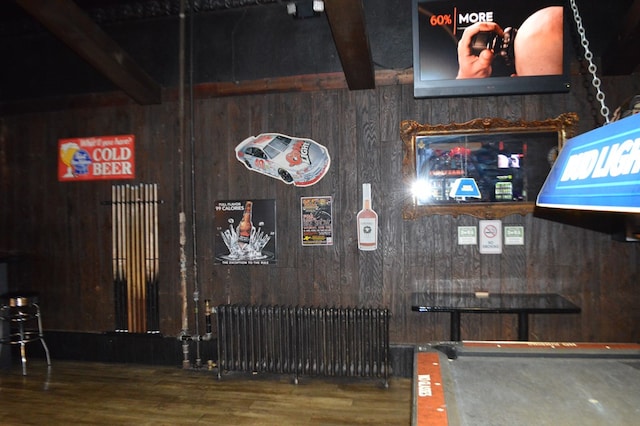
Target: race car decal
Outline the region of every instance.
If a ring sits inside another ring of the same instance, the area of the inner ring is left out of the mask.
[[[250,136],[235,147],[236,158],[248,169],[280,180],[285,183],[301,187],[310,186],[321,180],[329,170],[330,158],[328,151],[324,146],[311,139],[287,136],[279,133],[265,133],[255,136]]]

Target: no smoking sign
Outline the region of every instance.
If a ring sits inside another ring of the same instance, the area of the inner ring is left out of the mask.
[[[488,239],[494,239],[498,233],[498,228],[492,224],[488,224],[483,230],[483,231],[485,235]]]
[[[499,220],[479,220],[480,237],[479,252],[483,254],[502,254],[502,222]]]

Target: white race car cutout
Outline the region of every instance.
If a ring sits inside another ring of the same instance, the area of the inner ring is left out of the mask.
[[[264,133],[246,139],[235,147],[236,158],[249,169],[273,177],[278,178],[286,183],[301,187],[310,186],[321,180],[328,171],[330,164],[330,157],[327,149],[322,145],[310,139],[287,136],[279,133]]]

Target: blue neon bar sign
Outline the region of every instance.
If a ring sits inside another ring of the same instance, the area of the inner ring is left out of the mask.
[[[640,114],[636,114],[570,139],[566,142],[554,164],[537,198],[537,205],[543,207],[588,210],[640,213]]]

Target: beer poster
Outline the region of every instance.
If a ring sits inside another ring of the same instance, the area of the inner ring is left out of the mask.
[[[64,139],[60,139],[58,145],[58,181],[70,181],[108,180],[119,179],[133,179],[135,175],[134,146],[135,135],[116,135],[114,136],[100,136]]]
[[[276,263],[276,213],[275,200],[271,199],[263,200],[230,200],[216,201],[214,205],[214,220],[215,230],[214,241],[214,264],[231,265],[267,265]]]
[[[323,196],[321,197],[301,197],[301,224],[302,246],[308,246],[333,245],[332,208],[332,196]]]

